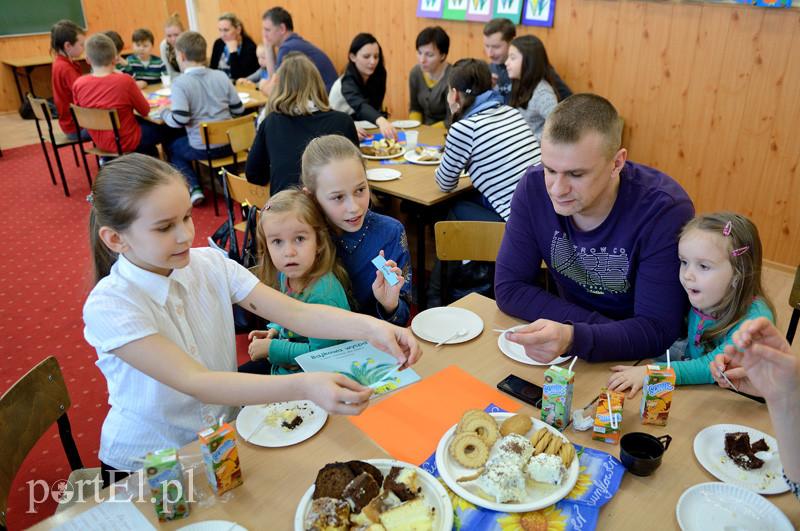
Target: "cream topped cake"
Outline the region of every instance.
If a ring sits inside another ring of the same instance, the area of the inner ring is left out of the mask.
[[[516,463],[521,469],[527,463],[533,454],[534,448],[530,441],[525,437],[512,433],[504,437],[493,446],[490,459],[496,459],[511,463]]]
[[[483,473],[475,480],[478,486],[489,495],[494,497],[497,503],[516,502],[525,498],[527,494],[524,474],[516,459],[506,459],[497,457],[489,460]]]
[[[562,460],[559,456],[542,453],[531,458],[526,470],[529,477],[535,481],[554,485],[558,485],[561,483],[565,470]]]

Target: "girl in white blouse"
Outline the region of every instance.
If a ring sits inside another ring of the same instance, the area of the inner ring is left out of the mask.
[[[136,463],[148,452],[168,447],[180,447],[195,439],[208,420],[226,414],[229,420],[235,416],[235,406],[308,398],[332,413],[357,414],[365,409],[372,390],[332,372],[269,376],[237,373],[232,304],[238,304],[269,320],[276,320],[307,336],[340,339],[364,339],[398,358],[404,367],[414,364],[421,352],[410,331],[370,317],[326,306],[304,304],[262,284],[244,268],[212,248],[191,248],[194,235],[191,200],[184,180],[168,163],[142,155],[131,153],[104,166],[98,175],[91,193],[90,234],[97,281],[84,306],[85,338],[98,352],[97,364],[107,380],[111,407],[102,429],[99,455],[106,482],[109,470],[138,468]]]

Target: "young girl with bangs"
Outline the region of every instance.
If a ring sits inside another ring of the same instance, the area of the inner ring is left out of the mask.
[[[261,213],[257,231],[258,253],[261,258],[255,273],[261,282],[297,300],[350,310],[345,288],[349,283],[346,271],[337,261],[336,249],[331,239],[325,219],[312,199],[299,189],[283,190],[270,198]],[[254,365],[261,365],[260,373],[283,374],[298,372],[302,369],[293,361],[301,354],[335,345],[341,341],[306,337],[274,321],[263,331],[252,331],[249,335],[250,343],[248,352]],[[241,366],[239,372],[255,372]]]
[[[670,352],[677,385],[708,384],[716,381],[708,365],[729,345],[733,345],[733,335],[745,321],[762,317],[774,322],[774,308],[764,292],[761,281],[762,249],[757,228],[748,218],[734,213],[722,212],[697,216],[686,224],[681,233],[678,248],[680,263],[680,281],[688,296],[691,307],[688,317],[688,335],[685,353],[671,347]],[[609,388],[618,391],[629,389],[631,398],[642,388],[646,366],[628,366],[618,365],[611,368],[614,372],[609,379]]]

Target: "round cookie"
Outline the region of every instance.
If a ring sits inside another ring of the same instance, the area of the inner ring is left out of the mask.
[[[468,432],[463,433],[457,433],[451,442],[449,448],[450,455],[461,465],[468,468],[477,468],[485,464],[489,456],[489,448],[481,438],[476,433]]]
[[[506,419],[500,426],[500,432],[503,437],[513,433],[525,436],[532,427],[532,423],[531,418],[525,415],[517,414]]]
[[[473,433],[482,439],[489,449],[494,444],[500,436],[500,433],[496,422],[492,416],[485,412],[478,410],[469,410],[462,418],[458,425],[456,433]]]

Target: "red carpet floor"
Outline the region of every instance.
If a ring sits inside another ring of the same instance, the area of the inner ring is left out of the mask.
[[[56,356],[62,368],[72,401],[69,415],[76,442],[85,467],[98,466],[97,454],[101,424],[108,409],[105,380],[94,364],[97,354],[83,339],[82,305],[91,287],[91,267],[87,238],[88,203],[84,200],[90,190],[82,168],[76,168],[68,150],[61,150],[72,197],[64,197],[61,186],[52,186],[40,146],[34,145],[4,151],[0,163],[0,210],[3,214],[0,232],[3,251],[0,257],[0,395],[19,378],[40,361],[50,355]],[[34,506],[34,512],[29,512],[29,482],[42,479],[50,485],[68,477],[70,470],[54,425],[32,450],[15,479],[9,500],[8,517],[9,530],[24,529],[52,514],[56,505],[52,499]],[[211,204],[195,208],[196,246],[204,246],[206,239],[222,221],[224,217],[215,217]],[[246,360],[246,336],[239,336],[240,361]],[[41,488],[34,494],[41,499],[43,493]],[[92,173],[97,170],[91,160]]]

